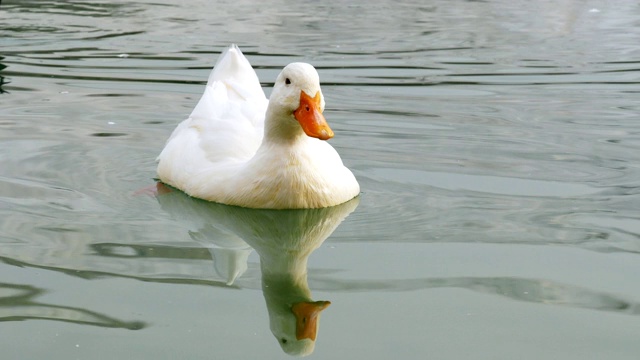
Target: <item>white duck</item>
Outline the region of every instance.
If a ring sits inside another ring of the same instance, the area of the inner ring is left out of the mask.
[[[191,196],[215,202],[252,208],[289,209],[300,208],[320,208],[340,204],[357,196],[360,190],[359,185],[351,171],[345,167],[335,149],[326,142],[333,134],[323,115],[324,101],[317,72],[311,65],[304,63],[292,63],[285,67],[276,79],[270,100],[266,99],[255,72],[238,47],[233,45],[221,55],[210,76],[204,94],[188,119],[179,124],[170,137],[158,158],[157,175],[162,182],[182,190]]]

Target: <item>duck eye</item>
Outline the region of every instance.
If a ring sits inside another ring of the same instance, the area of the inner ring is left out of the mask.
[[[286,78],[285,81],[286,86],[287,85],[291,84],[291,82],[289,78]]]

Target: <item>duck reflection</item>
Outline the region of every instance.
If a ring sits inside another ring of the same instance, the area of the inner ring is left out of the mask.
[[[195,229],[190,231],[190,236],[209,249],[214,260],[216,270],[230,285],[246,271],[248,257],[253,248],[259,254],[262,277],[262,288],[268,311],[271,331],[285,352],[292,355],[307,355],[313,352],[318,331],[320,312],[330,305],[330,301],[313,299],[307,280],[307,259],[352,211],[358,206],[358,198],[331,208],[295,210],[265,210],[249,209],[212,203],[192,198],[179,191],[170,189],[158,183],[158,200],[162,208],[174,216],[190,222]]]

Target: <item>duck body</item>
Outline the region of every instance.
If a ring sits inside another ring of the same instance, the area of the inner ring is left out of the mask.
[[[346,202],[359,194],[360,188],[351,171],[345,167],[335,149],[325,141],[333,135],[322,114],[324,103],[317,73],[311,65],[302,63],[290,63],[277,78],[270,100],[266,99],[254,70],[238,48],[234,44],[222,54],[210,76],[204,94],[188,119],[179,124],[170,137],[158,158],[157,176],[164,183],[177,188],[194,197],[225,204],[253,208],[287,209],[328,207]]]

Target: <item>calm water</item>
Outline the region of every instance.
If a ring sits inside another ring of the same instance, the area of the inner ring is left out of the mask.
[[[0,341],[2,359],[281,359],[314,348],[294,349],[278,343],[291,333],[290,303],[304,299],[332,301],[322,314],[312,359],[637,359],[640,343],[640,101],[640,5],[630,2],[584,1],[374,1],[352,6],[342,1],[275,1],[266,6],[257,1],[122,1],[4,0],[0,6]],[[331,142],[361,183],[361,198],[334,209],[293,212],[250,211],[197,201],[177,192],[155,197],[137,192],[154,183],[155,159],[171,131],[194,107],[219,52],[236,42],[254,65],[267,93],[279,70],[290,61],[307,61],[318,67],[327,104],[326,116],[337,135]]]

